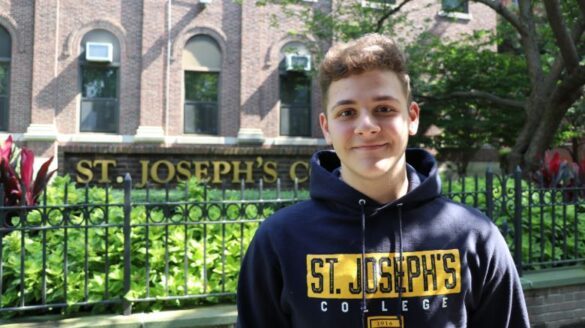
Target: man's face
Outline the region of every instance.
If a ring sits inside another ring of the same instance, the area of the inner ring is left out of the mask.
[[[406,94],[396,74],[391,71],[373,70],[336,81],[331,84],[328,93],[328,107],[325,114],[320,114],[320,124],[327,143],[332,145],[340,159],[343,179],[352,186],[352,181],[374,180],[395,177],[404,169],[405,161],[405,151],[409,135],[414,135],[418,129],[419,108],[416,103],[407,104]]]

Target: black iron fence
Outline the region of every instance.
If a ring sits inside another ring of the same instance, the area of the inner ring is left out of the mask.
[[[274,190],[264,192],[261,182],[255,190],[248,190],[243,183],[240,191],[210,190],[203,186],[186,183],[181,190],[132,190],[132,181],[127,175],[122,191],[109,188],[86,187],[80,188],[66,182],[62,188],[52,188],[42,196],[39,204],[34,206],[8,207],[4,205],[4,189],[0,186],[0,314],[29,313],[28,310],[66,310],[120,306],[125,314],[146,308],[179,307],[234,299],[239,267],[245,250],[260,222],[277,210],[306,198],[308,194],[295,188],[285,191],[278,187]],[[578,264],[585,259],[585,187],[548,188],[522,180],[520,171],[511,176],[499,176],[488,172],[484,177],[446,178],[443,187],[445,194],[454,200],[479,208],[497,224],[508,242],[519,271]]]

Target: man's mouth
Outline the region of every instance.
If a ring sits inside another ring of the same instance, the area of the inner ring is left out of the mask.
[[[387,143],[380,143],[378,144],[368,144],[353,146],[352,149],[357,150],[376,150],[384,148],[387,146]]]

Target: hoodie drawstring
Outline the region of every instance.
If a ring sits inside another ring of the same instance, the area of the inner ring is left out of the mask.
[[[360,276],[362,299],[361,309],[362,327],[365,327],[365,314],[368,312],[366,298],[366,281],[367,277],[366,272],[365,258],[366,248],[365,243],[366,221],[366,216],[365,209],[366,201],[363,199],[359,199],[359,204],[361,212],[361,278]],[[399,255],[398,262],[399,260],[398,287],[397,286],[398,294],[398,306],[399,308],[398,313],[399,327],[403,328],[402,307],[402,299],[403,277],[404,272],[403,269],[403,241],[402,212],[403,203],[397,204],[398,214],[399,233],[398,238],[398,247]]]
[[[400,203],[396,205],[398,209],[399,233],[399,283],[398,292],[399,296],[398,299],[399,313],[399,318],[400,328],[403,328],[402,313],[402,299],[403,277],[404,272],[403,269],[403,246],[402,237],[403,233],[402,228],[402,206],[404,204]]]
[[[361,310],[362,328],[365,327],[365,313],[368,312],[366,302],[366,295],[365,291],[366,287],[366,277],[365,254],[366,250],[365,241],[366,219],[365,208],[366,202],[363,198],[358,201],[361,211],[361,244],[362,242],[361,249],[361,275],[360,279],[361,285],[362,299]]]

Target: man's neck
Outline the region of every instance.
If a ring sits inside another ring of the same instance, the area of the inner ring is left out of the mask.
[[[348,172],[344,173],[342,168],[341,177],[343,181],[355,189],[381,204],[389,203],[404,196],[408,190],[408,180],[406,166],[405,164],[401,169],[399,169],[394,172],[389,172],[386,176],[373,179],[365,179],[362,177],[358,177]]]

